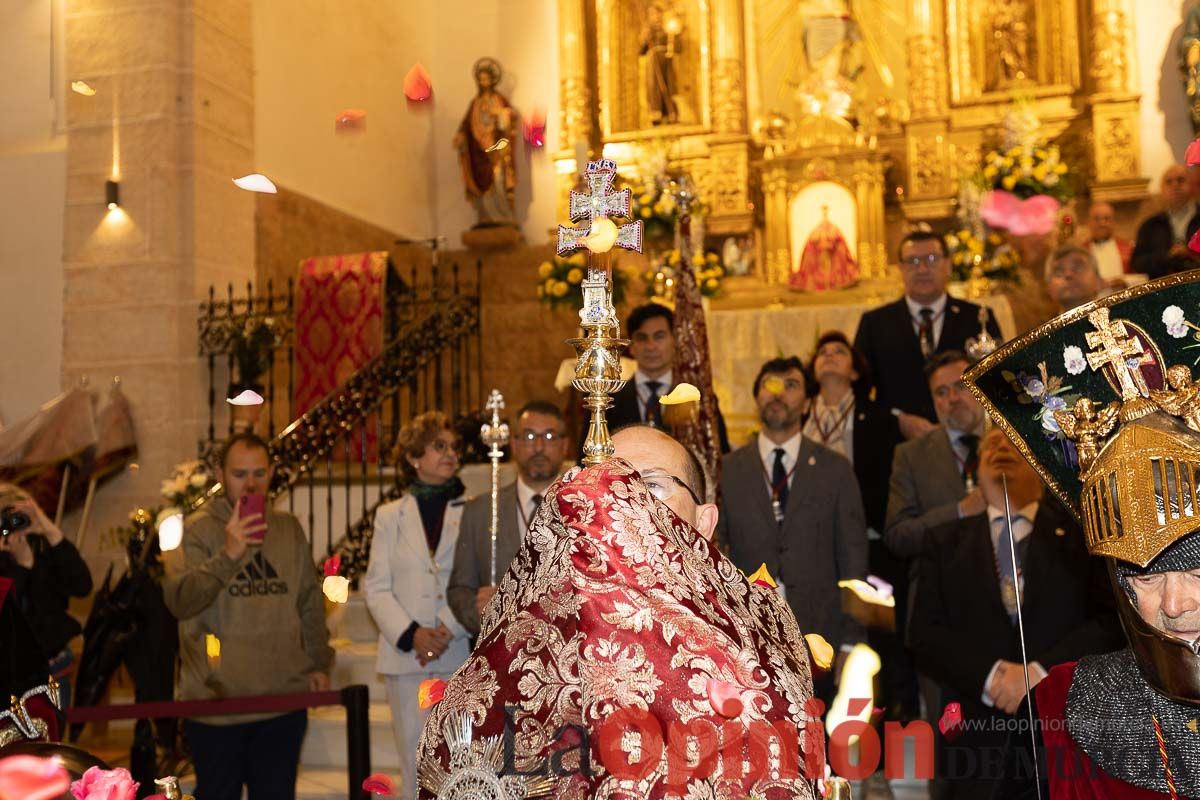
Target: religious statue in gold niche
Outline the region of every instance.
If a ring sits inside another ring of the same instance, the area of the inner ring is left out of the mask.
[[[477,87],[477,95],[470,103],[454,141],[459,157],[467,197],[475,206],[478,216],[478,227],[516,224],[514,194],[517,181],[513,144],[516,138],[516,115],[509,101],[496,89],[502,74],[500,64],[491,58],[480,58],[474,65],[473,72]]]
[[[639,55],[646,57],[645,80],[646,105],[651,125],[672,124],[678,122],[679,115],[675,98],[677,87],[675,60],[681,44],[682,20],[675,14],[667,14],[661,3],[653,2],[647,8],[647,24],[644,30]]]
[[[864,67],[864,32],[852,13],[847,0],[800,0],[798,10],[802,20],[802,44],[805,70],[798,83],[798,98],[804,113],[845,118],[851,117],[855,94],[855,82]]]
[[[1032,11],[1026,0],[997,0],[991,7],[989,46],[987,50],[987,90],[998,90],[1029,82],[1033,73],[1030,50],[1030,18]]]
[[[1200,134],[1200,6],[1193,6],[1186,15],[1180,45],[1181,66],[1184,76],[1184,83],[1194,131]]]
[[[857,282],[859,275],[858,266],[841,231],[828,217],[828,206],[822,206],[822,220],[813,230],[806,243],[798,267],[790,274],[789,289],[799,291],[823,291],[846,288]]]

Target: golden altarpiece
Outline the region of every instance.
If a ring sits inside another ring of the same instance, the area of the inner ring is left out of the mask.
[[[566,0],[559,0],[562,149],[555,155],[563,201],[575,178],[577,156],[586,151],[645,168],[655,157],[691,174],[709,211],[706,228],[710,235],[757,235],[758,275],[771,283],[786,282],[813,215],[813,188],[856,252],[863,279],[886,277],[889,244],[901,234],[886,225],[945,220],[954,216],[960,176],[978,169],[983,152],[997,141],[1003,116],[1016,97],[1030,100],[1047,137],[1058,142],[1091,196],[1117,202],[1144,197],[1147,181],[1141,174],[1133,32],[1134,0]],[[653,84],[665,47],[673,70],[669,86]]]

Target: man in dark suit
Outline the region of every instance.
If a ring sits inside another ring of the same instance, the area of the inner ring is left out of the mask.
[[[924,363],[936,353],[963,349],[967,340],[980,334],[980,307],[967,301],[948,298],[945,289],[950,273],[950,262],[945,241],[940,235],[924,231],[914,231],[905,236],[899,247],[900,268],[905,290],[904,297],[867,313],[860,320],[853,345],[867,357],[872,370],[877,402],[897,415],[904,439],[915,439],[934,428],[935,410],[922,370]],[[998,340],[1001,333],[993,318],[989,317],[987,330]]]
[[[498,522],[496,552],[496,582],[506,572],[520,546],[521,540],[541,501],[542,496],[559,474],[567,452],[566,426],[562,412],[556,405],[542,401],[531,401],[521,408],[511,429],[509,444],[518,472],[517,482],[500,490],[498,497]],[[497,590],[491,574],[491,495],[487,492],[469,501],[464,509],[452,570],[447,589],[447,602],[460,624],[475,636],[480,632],[481,611]]]
[[[1042,482],[1000,429],[992,429],[980,445],[979,481],[986,501],[985,512],[954,520],[933,530],[919,561],[920,590],[916,593],[909,640],[918,665],[941,685],[944,703],[958,702],[967,725],[953,743],[938,739],[938,775],[944,779],[944,798],[987,798],[995,787],[1012,717],[1025,698],[1025,679],[1017,621],[1017,597],[1020,593],[1031,687],[1043,679],[1052,666],[1119,647],[1122,641],[1104,566],[1088,557],[1081,529],[1057,502],[1042,497]],[[1006,520],[1002,474],[1007,478],[1009,515]]]
[[[625,331],[630,341],[628,352],[637,362],[637,370],[633,378],[612,397],[612,405],[605,414],[608,426],[612,432],[631,424],[644,423],[660,429],[664,426],[659,398],[669,393],[675,387],[672,372],[675,353],[674,315],[668,307],[653,303],[647,303],[633,309],[626,321]],[[729,447],[724,420],[718,408],[717,415],[718,432],[723,452],[727,452]],[[578,444],[581,452],[583,442],[582,438]],[[583,437],[588,432],[584,426]]]
[[[864,513],[853,469],[847,459],[803,436],[802,429],[809,379],[798,357],[768,361],[760,370],[753,387],[763,427],[757,438],[729,455],[722,462],[722,506],[718,527],[734,563],[749,575],[763,564],[780,585],[803,633],[819,633],[835,648],[847,649],[866,638],[861,626],[842,611],[837,581],[867,576],[868,551]],[[833,693],[833,675],[817,681],[816,693],[827,701]]]
[[[1194,268],[1198,263],[1187,244],[1200,228],[1200,214],[1188,186],[1188,168],[1177,164],[1167,168],[1161,179],[1161,194],[1164,210],[1145,219],[1139,227],[1131,260],[1131,270],[1136,273],[1144,273],[1154,278],[1185,269]]]

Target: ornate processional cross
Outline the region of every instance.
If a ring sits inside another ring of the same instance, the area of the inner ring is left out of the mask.
[[[1110,321],[1109,310],[1106,306],[1090,313],[1088,319],[1098,330],[1086,333],[1086,341],[1089,347],[1098,349],[1087,354],[1088,362],[1093,371],[1111,365],[1120,385],[1123,401],[1149,396],[1149,389],[1138,366],[1144,357],[1143,349],[1128,333],[1122,320]],[[1132,366],[1128,361],[1133,355],[1138,357]]]

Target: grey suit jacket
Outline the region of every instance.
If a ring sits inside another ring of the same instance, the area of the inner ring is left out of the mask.
[[[838,580],[866,577],[868,569],[868,550],[865,517],[857,482],[848,459],[803,437],[781,525],[776,524],[756,440],[726,456],[722,468],[722,503],[718,529],[734,563],[748,575],[765,563],[771,575],[785,587],[786,598],[803,633],[819,633],[835,647],[864,640],[866,634],[856,622],[842,613]]]
[[[489,492],[474,498],[465,505],[451,574],[447,588],[447,601],[456,619],[475,637],[480,633],[481,619],[475,608],[476,593],[480,587],[492,584],[490,572],[491,552],[490,524],[491,518],[491,497]],[[513,483],[498,492],[498,524],[496,555],[497,584],[508,569],[520,546],[522,534],[518,529],[517,498],[517,485]]]
[[[924,436],[901,444],[895,451],[891,475],[884,538],[886,544],[895,555],[906,558],[916,557],[921,553],[929,532],[937,526],[958,519],[958,503],[966,494],[966,487],[946,428],[940,426]]]

